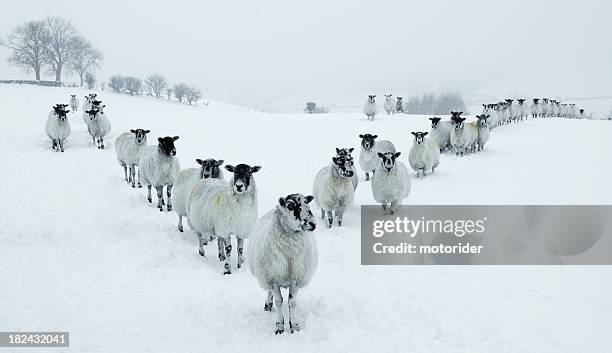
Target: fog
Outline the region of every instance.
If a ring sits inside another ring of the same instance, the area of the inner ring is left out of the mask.
[[[182,81],[198,86],[207,98],[260,107],[299,104],[305,99],[312,97],[336,104],[361,104],[364,94],[394,92],[406,95],[428,91],[453,90],[469,95],[494,95],[519,94],[575,97],[612,95],[612,27],[609,22],[612,6],[609,0],[587,0],[578,2],[465,0],[461,1],[392,1],[326,0],[292,1],[268,0],[194,1],[128,1],[108,0],[101,2],[43,1],[21,0],[4,6],[0,14],[0,34],[4,37],[9,30],[25,21],[50,15],[68,17],[80,31],[104,52],[105,59],[98,73],[99,78],[106,79],[114,73],[129,74],[142,77],[155,72],[163,73],[171,83]],[[7,66],[7,50],[0,47],[0,78],[31,78],[19,69]]]

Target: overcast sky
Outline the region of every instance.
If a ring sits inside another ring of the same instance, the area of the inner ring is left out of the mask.
[[[363,101],[363,94],[393,92],[404,95],[427,91],[453,90],[471,94],[511,94],[553,96],[612,95],[612,0],[555,1],[477,0],[447,1],[369,0],[271,0],[161,1],[107,0],[99,2],[47,1],[19,0],[5,4],[0,12],[0,34],[4,37],[11,28],[26,20],[52,15],[65,16],[104,53],[106,57],[98,76],[106,79],[113,73],[131,74],[142,77],[154,72],[162,73],[172,82],[184,81],[199,86],[207,97],[236,103],[254,105],[276,105],[298,101],[306,97],[336,97],[345,104],[352,99],[357,105]],[[0,47],[0,78],[24,77],[19,69],[7,67],[5,49]]]

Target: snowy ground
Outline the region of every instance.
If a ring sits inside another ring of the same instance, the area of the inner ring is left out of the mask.
[[[177,232],[175,213],[161,213],[146,201],[145,190],[127,187],[110,142],[104,151],[94,149],[79,114],[70,117],[73,131],[63,154],[52,152],[43,128],[51,105],[65,100],[74,89],[9,86],[0,86],[0,103],[4,132],[0,144],[4,169],[0,175],[4,201],[0,209],[0,331],[31,330],[70,331],[71,352],[393,352],[609,352],[608,334],[612,323],[612,267],[364,267],[360,265],[359,205],[373,203],[369,184],[361,181],[354,204],[345,216],[345,227],[328,230],[319,225],[316,235],[320,252],[319,267],[310,285],[299,294],[298,309],[304,328],[298,335],[273,335],[274,315],[262,311],[265,295],[246,268],[224,277],[214,246],[209,245],[209,258],[200,258],[192,231]],[[98,92],[114,127],[109,142],[132,127],[152,130],[150,144],[159,136],[180,135],[176,148],[183,168],[195,166],[194,158],[216,157],[233,164],[242,162],[264,166],[256,176],[261,214],[273,207],[278,197],[294,192],[309,193],[315,172],[329,161],[336,147],[358,146],[358,133],[374,132],[393,141],[406,159],[411,142],[410,130],[428,130],[427,118],[407,116],[382,117],[372,124],[358,114],[278,115],[206,109]],[[611,122],[545,119],[497,128],[485,153],[459,158],[445,154],[435,177],[414,181],[408,204],[612,204],[611,172],[612,126]]]

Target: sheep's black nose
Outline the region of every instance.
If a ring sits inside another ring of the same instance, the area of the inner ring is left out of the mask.
[[[308,223],[309,229],[310,231],[314,231],[316,228],[316,224],[314,222],[310,222]]]

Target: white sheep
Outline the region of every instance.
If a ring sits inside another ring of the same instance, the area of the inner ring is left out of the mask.
[[[379,159],[377,155],[378,152],[386,153],[387,152],[395,152],[396,150],[394,145],[389,140],[384,140],[376,141],[377,135],[365,134],[361,134],[358,136],[362,139],[361,144],[362,147],[360,152],[359,163],[361,168],[365,173],[366,181],[368,181],[370,177],[370,173],[374,173],[379,164]]]
[[[93,142],[98,149],[104,149],[104,137],[110,133],[111,129],[111,124],[107,117],[105,113],[101,112],[98,108],[92,107],[92,109],[87,111],[89,118],[89,123],[87,124],[88,130]]]
[[[540,99],[534,97],[530,106],[530,112],[533,118],[538,118],[541,114],[540,103]]]
[[[352,153],[354,150],[354,148],[336,148],[336,157],[343,156],[347,158],[351,161],[353,168],[353,176],[351,179],[355,190],[357,188],[359,181],[358,175],[354,165]]]
[[[412,132],[414,138],[414,142],[409,152],[409,164],[413,170],[417,173],[417,178],[425,177],[428,172],[434,173],[436,168],[439,164],[440,147],[429,139],[424,139],[428,132]]]
[[[411,191],[411,183],[407,168],[404,164],[397,160],[402,152],[388,152],[386,153],[378,153],[380,163],[375,174],[374,174],[371,186],[374,199],[381,205],[386,212],[388,206],[391,216]]]
[[[341,227],[344,212],[348,206],[353,203],[355,190],[353,186],[352,178],[354,174],[353,164],[352,160],[343,156],[332,158],[332,163],[319,171],[316,176],[313,185],[313,192],[315,199],[321,210],[322,219],[327,218],[327,227],[331,228],[335,217],[337,221],[337,225]]]
[[[225,169],[234,174],[229,183],[223,180],[210,178],[197,182],[189,197],[187,210],[188,224],[203,240],[217,236],[220,261],[224,262],[224,274],[231,274],[230,260],[232,247],[231,242],[231,235],[235,235],[237,239],[238,256],[237,267],[240,268],[243,262],[243,249],[244,243],[257,219],[258,212],[257,197],[257,191],[253,174],[261,170],[260,166],[251,167],[245,164],[239,164],[235,166],[226,165]],[[204,254],[203,242],[200,242],[200,253]]]
[[[395,112],[398,113],[403,113],[404,111],[403,101],[403,97],[399,96],[396,99],[396,103]]]
[[[304,196],[300,194],[291,194],[284,198],[280,198],[277,206],[257,221],[251,232],[248,248],[250,271],[256,278],[260,286],[268,292],[264,305],[264,310],[268,312],[272,311],[273,300],[276,307],[277,315],[275,333],[280,334],[284,333],[283,299],[280,288],[288,288],[288,307],[290,332],[293,333],[300,330],[300,325],[296,322],[295,311],[298,291],[309,283],[316,269],[318,260],[316,241],[312,232],[315,230],[315,221],[308,204],[313,200],[313,196]]]
[[[449,121],[439,121],[442,119],[438,117],[428,118],[431,122],[431,129],[429,134],[431,141],[436,143],[439,147],[440,152],[444,151],[451,147],[450,140],[450,134],[453,127],[452,123]]]
[[[378,112],[378,107],[375,100],[376,95],[368,95],[368,100],[365,104],[364,109],[364,114],[367,116],[368,120],[374,121],[375,117]]]
[[[392,94],[385,94],[385,97],[384,108],[388,116],[389,115],[395,113],[396,104],[396,100],[392,97]]]
[[[64,140],[70,136],[71,129],[69,121],[67,117],[67,111],[64,109],[69,105],[65,104],[57,104],[48,115],[45,128],[46,133],[52,143],[52,149],[55,151],[59,151],[64,152]]]
[[[148,147],[145,153],[141,156],[138,169],[139,179],[143,184],[147,185],[148,199],[149,203],[152,203],[151,188],[155,186],[157,193],[159,211],[163,211],[163,206],[165,203],[163,197],[163,192],[164,186],[166,186],[167,198],[167,210],[171,212],[172,208],[171,198],[173,185],[180,171],[180,164],[176,156],[176,150],[174,142],[180,138],[177,136],[172,137],[168,136],[158,138],[158,145]]]
[[[71,97],[69,103],[73,112],[77,112],[78,111],[79,101],[76,95],[71,95]]]
[[[123,168],[124,172],[124,180],[134,188],[136,185],[136,166],[138,166],[141,156],[147,151],[147,138],[146,134],[150,133],[150,130],[138,129],[131,129],[130,131],[122,134],[115,139],[115,150],[117,159],[119,163]],[[142,185],[139,178],[138,183],[138,187],[141,189]]]
[[[200,168],[190,168],[183,170],[179,173],[173,186],[172,203],[178,215],[178,231],[183,232],[182,218],[187,216],[188,201],[192,191],[197,182],[203,179],[211,178],[224,180],[223,173],[220,167],[224,162],[223,160],[217,160],[210,158],[204,160],[200,159],[196,159],[196,163],[200,165]],[[201,240],[201,234],[199,234],[200,242],[205,241],[205,246],[209,239]],[[205,254],[201,253],[202,257]]]
[[[490,132],[487,121],[489,119],[489,115],[483,115],[476,115],[477,121],[476,123],[478,132],[477,143],[477,150],[482,151],[490,136]]]
[[[454,126],[451,132],[451,143],[457,155],[463,156],[466,152],[473,152],[476,146],[478,135],[478,130],[475,124],[471,123],[465,123],[466,118],[461,118],[460,116],[462,112],[453,112],[453,117],[451,118],[454,124]]]
[[[84,121],[86,125],[88,125],[90,121],[88,112],[87,111],[91,110],[93,105],[92,103],[96,98],[96,94],[90,94],[86,96],[84,96],[85,99],[82,108],[82,112],[83,121]]]

